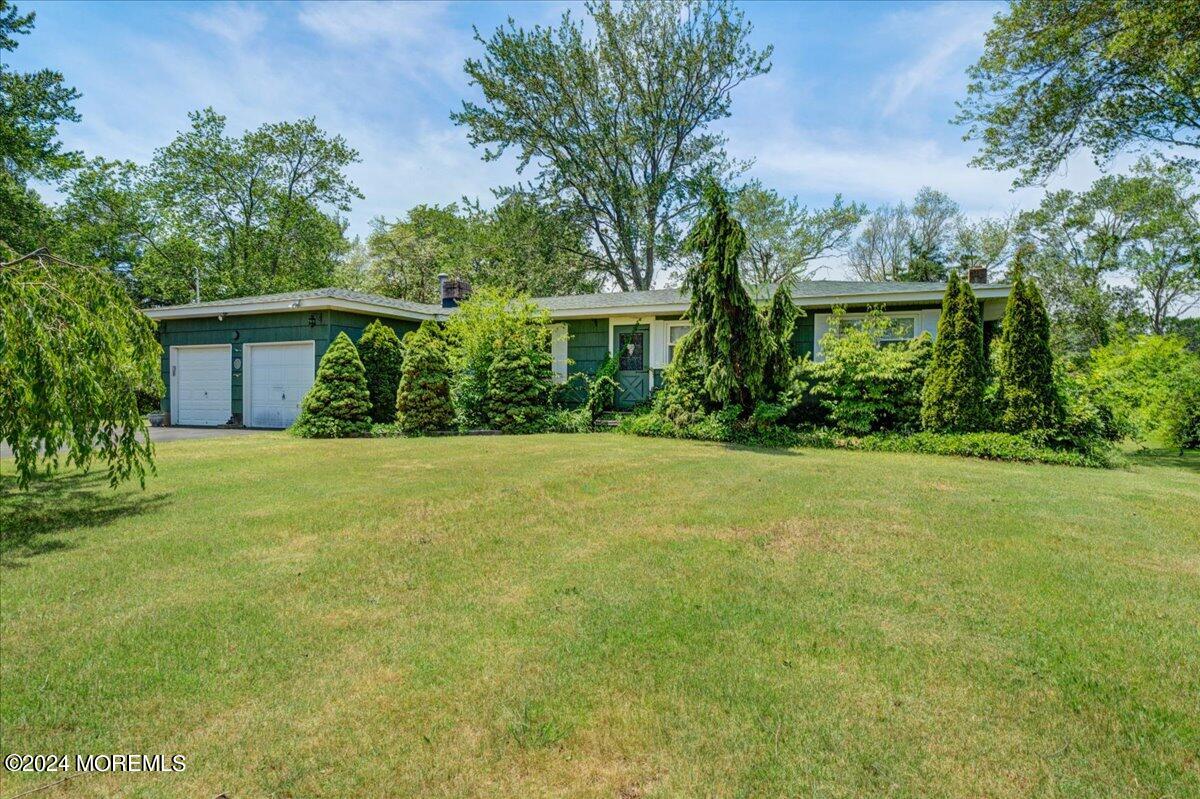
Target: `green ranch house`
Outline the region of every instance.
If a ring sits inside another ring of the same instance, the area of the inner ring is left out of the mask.
[[[167,424],[190,426],[241,426],[257,428],[285,428],[297,417],[300,401],[312,384],[318,362],[331,341],[342,331],[355,341],[375,318],[393,327],[401,337],[425,319],[445,320],[470,290],[466,283],[442,277],[442,305],[421,304],[342,289],[320,289],[147,309],[146,314],[158,322],[166,390],[162,408]],[[550,315],[554,326],[553,351],[556,379],[565,381],[572,372],[593,372],[610,351],[620,353],[620,405],[629,407],[648,398],[661,381],[675,344],[690,325],[684,318],[689,299],[678,289],[534,298]],[[893,319],[896,341],[936,331],[945,283],[895,283],[816,280],[797,283],[792,297],[807,314],[799,320],[793,342],[795,352],[821,359],[820,344],[834,307],[843,307],[851,319],[877,306]],[[987,283],[985,270],[972,269],[971,283],[982,305],[985,333],[989,339],[1002,315],[1010,285]]]

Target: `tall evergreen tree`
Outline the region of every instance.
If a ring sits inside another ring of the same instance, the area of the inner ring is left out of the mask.
[[[694,328],[687,334],[694,337],[699,356],[707,368],[704,387],[711,400],[721,407],[740,405],[743,414],[749,415],[763,391],[763,374],[766,357],[760,312],[741,282],[738,263],[747,243],[743,227],[731,216],[727,195],[717,184],[710,183],[704,194],[706,211],[698,220],[684,242],[685,249],[699,258],[688,271],[683,284],[692,297],[688,314]]]
[[[773,398],[786,391],[789,386],[794,359],[792,352],[792,338],[797,320],[804,312],[796,308],[791,296],[791,281],[784,281],[777,288],[765,314],[764,325],[765,346],[768,351],[764,365],[764,389],[767,395]]]
[[[547,411],[553,376],[553,370],[548,339],[530,346],[527,337],[510,333],[501,338],[497,345],[494,358],[488,370],[487,396],[489,421],[493,427],[507,433],[526,433],[538,431]]]
[[[344,331],[330,345],[320,362],[314,384],[301,402],[301,412],[292,428],[293,433],[306,438],[339,438],[369,435],[371,431],[370,400],[363,364],[356,348]]]
[[[1059,425],[1063,414],[1062,404],[1054,383],[1049,318],[1040,291],[1031,279],[1024,278],[1018,270],[1006,308],[998,343],[997,378],[997,403],[1001,427],[1011,432],[1054,429]]]
[[[973,431],[983,429],[987,422],[985,395],[988,373],[984,351],[982,323],[978,304],[970,285],[951,272],[944,298],[938,333],[934,344],[932,362],[923,388],[921,415],[923,426],[929,431]]]
[[[406,334],[403,343],[403,359],[400,379],[396,396],[396,419],[403,433],[414,434],[448,430],[454,427],[455,414],[451,396],[451,376],[448,347],[441,330],[433,321],[424,321],[417,330]]]
[[[372,406],[371,415],[374,422],[389,423],[395,420],[397,391],[400,379],[402,359],[402,346],[399,338],[393,329],[376,318],[364,331],[358,343],[358,350],[364,366]]]

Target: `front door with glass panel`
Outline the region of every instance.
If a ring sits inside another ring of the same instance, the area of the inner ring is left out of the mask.
[[[614,351],[619,361],[618,380],[619,386],[616,403],[618,407],[627,408],[648,399],[650,391],[648,358],[649,352],[649,328],[643,325],[622,325],[613,327]]]

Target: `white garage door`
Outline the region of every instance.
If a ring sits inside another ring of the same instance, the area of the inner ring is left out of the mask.
[[[224,424],[229,421],[231,414],[231,347],[227,345],[210,346],[187,346],[174,348],[174,367],[172,388],[174,396],[173,423],[181,425],[213,426]]]
[[[313,384],[315,368],[315,351],[313,341],[273,344],[249,344],[245,346],[247,399],[244,423],[249,427],[272,428],[285,428],[292,424],[298,415],[301,401]]]

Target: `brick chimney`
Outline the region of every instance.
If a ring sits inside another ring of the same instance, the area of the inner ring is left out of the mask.
[[[986,266],[972,266],[967,271],[967,279],[969,284],[986,284],[988,281],[988,271]]]
[[[469,297],[471,292],[471,287],[469,281],[450,278],[448,274],[442,273],[437,276],[440,284],[441,304],[442,308],[451,308],[458,307],[459,303]]]

